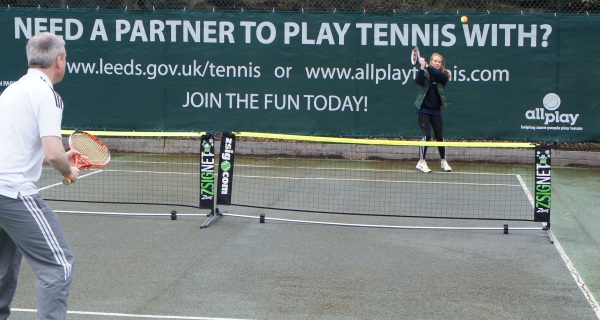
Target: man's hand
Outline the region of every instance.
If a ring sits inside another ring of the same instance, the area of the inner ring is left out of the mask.
[[[56,170],[61,173],[62,176],[70,180],[72,183],[76,181],[79,175],[79,170],[71,165],[74,155],[79,153],[73,150],[66,153],[61,138],[54,136],[45,136],[41,138],[45,156],[45,161],[49,164]]]

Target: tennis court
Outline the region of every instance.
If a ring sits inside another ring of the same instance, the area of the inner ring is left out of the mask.
[[[54,209],[62,212],[61,219],[76,256],[76,274],[71,294],[69,319],[111,319],[130,318],[185,319],[422,319],[444,318],[465,319],[597,319],[599,312],[590,298],[582,290],[582,278],[575,278],[558,241],[553,245],[539,223],[529,221],[420,218],[369,214],[348,215],[231,205],[223,207],[224,215],[215,220],[209,228],[200,229],[208,210],[178,206],[57,201],[51,203]],[[90,171],[75,186],[60,186],[60,178],[48,171],[39,185],[45,193],[67,188],[77,198],[90,187],[99,199],[116,199],[126,193],[148,202],[159,202],[161,196],[170,198],[197,187],[192,177],[188,185],[171,185],[168,178],[179,172],[184,177],[198,175],[198,165],[186,156],[176,157],[174,163],[187,169],[167,171],[156,165],[160,159],[130,155],[115,158],[113,163],[101,171]],[[518,190],[515,200],[532,210],[526,190],[512,172],[514,165],[497,165],[500,180],[491,175],[472,175],[459,163],[453,173],[415,174],[404,161],[387,167],[377,164],[379,170],[407,171],[402,177],[386,176],[377,178],[419,193],[432,192],[431,181],[451,194],[459,190],[453,177],[458,177],[469,186],[471,176],[484,176],[475,183],[504,184],[493,188]],[[316,180],[310,175],[311,184],[305,188],[299,187],[303,180],[282,184],[255,183],[241,189],[259,198],[291,185],[281,199],[300,193],[299,198],[305,197],[306,190],[339,187],[329,198],[342,195],[348,208],[360,207],[347,194],[359,194],[364,190],[363,171],[355,171],[351,181]],[[25,264],[10,319],[34,319],[35,302],[32,273]],[[560,184],[561,179],[575,176],[569,167],[558,173],[554,188],[568,200],[587,189]],[[583,289],[598,293],[599,280],[593,274],[598,262],[587,257],[577,269],[593,281]],[[304,178],[295,173],[307,171],[296,165],[294,169],[268,168],[269,177]],[[240,161],[236,169],[239,177],[251,178],[258,175],[256,163]],[[557,200],[554,209],[558,216],[553,225],[578,227],[561,215],[571,204]],[[578,184],[598,184],[598,169],[580,169]],[[478,202],[482,186],[469,187],[470,193],[462,193],[460,203]],[[575,251],[598,252],[593,241],[588,241],[587,248],[566,244]],[[341,225],[284,222],[268,218],[336,223]],[[425,230],[409,228],[441,226],[466,228]],[[378,202],[394,203],[387,193],[380,193]],[[124,212],[128,215],[102,215],[89,212]],[[335,168],[349,167],[348,162],[334,160]],[[501,232],[504,223],[512,225],[508,235]],[[304,199],[305,203],[326,203],[314,198]],[[582,216],[594,214],[590,205],[587,211],[577,212]],[[171,220],[170,211],[178,210],[177,220]],[[512,229],[514,225],[534,228],[526,230]],[[499,201],[508,201],[506,192],[495,192],[503,195]],[[197,203],[199,194],[195,191],[190,197]],[[267,221],[260,223],[258,217],[266,213]],[[240,179],[233,185],[242,188],[244,179]],[[161,215],[134,215],[132,213],[157,213]],[[403,229],[378,226],[405,226]],[[237,213],[253,218],[238,218]],[[328,177],[321,171],[316,177]],[[521,179],[529,180],[525,171]],[[109,185],[101,180],[111,178]],[[166,188],[153,191],[159,185]]]

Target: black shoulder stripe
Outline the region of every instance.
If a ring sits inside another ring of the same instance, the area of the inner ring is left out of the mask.
[[[62,110],[64,105],[62,99],[59,94],[55,91],[51,85],[46,82],[46,81],[47,80],[42,77],[39,78],[46,83],[47,83],[49,87],[52,91],[54,95],[56,107]]]
[[[60,96],[56,91],[52,90],[55,98],[56,107],[62,110],[64,105],[62,99]]]

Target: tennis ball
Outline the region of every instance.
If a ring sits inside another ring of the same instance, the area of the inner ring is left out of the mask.
[[[559,108],[561,101],[560,97],[557,94],[553,93],[548,93],[543,99],[543,104],[546,109],[550,111],[553,111]]]
[[[467,23],[468,21],[468,20],[467,16],[462,16],[460,20],[462,23]]]

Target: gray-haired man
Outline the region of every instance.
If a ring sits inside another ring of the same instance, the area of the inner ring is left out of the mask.
[[[49,33],[40,33],[29,40],[26,47],[29,70],[21,79],[6,88],[0,97],[0,319],[7,319],[10,314],[10,307],[17,285],[20,264],[23,255],[37,275],[36,286],[38,319],[66,319],[67,299],[72,279],[73,255],[56,215],[38,194],[35,184],[41,176],[42,163],[46,162],[65,177],[75,182],[80,172],[69,164],[74,152],[65,152],[61,137],[61,127],[63,104],[61,97],[54,91],[53,85],[63,80],[66,66],[66,53],[64,39]]]

